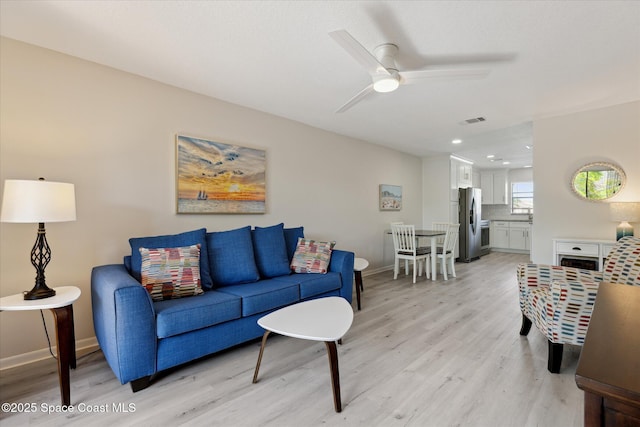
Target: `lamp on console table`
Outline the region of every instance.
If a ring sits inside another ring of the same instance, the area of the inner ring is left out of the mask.
[[[24,291],[24,300],[35,300],[55,296],[55,290],[48,288],[45,281],[45,268],[51,260],[51,250],[46,239],[44,223],[49,222],[76,221],[75,190],[73,184],[56,182],[49,182],[41,178],[37,180],[5,180],[0,221],[10,223],[39,223],[36,241],[31,252],[31,262],[37,271],[35,285],[31,291]]]
[[[628,223],[633,222],[640,222],[640,202],[612,202],[610,205],[610,212],[611,220],[615,222],[620,222],[616,229],[616,240],[618,240],[625,236],[634,236],[634,228]]]

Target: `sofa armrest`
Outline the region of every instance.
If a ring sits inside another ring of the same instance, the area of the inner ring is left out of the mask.
[[[123,264],[118,265],[106,265],[93,268],[91,278],[91,293],[94,328],[98,342],[111,368],[122,384],[154,374],[156,370],[156,324],[154,306],[148,293],[126,269]]]
[[[558,342],[579,345],[583,345],[597,295],[600,282],[593,281],[559,280],[553,280],[550,285],[547,303],[547,313],[551,314],[547,321],[552,342]]]
[[[553,280],[559,280],[585,282],[601,282],[603,274],[597,271],[543,264],[522,263],[517,266],[517,277],[519,289],[519,298],[522,311],[523,305],[529,292],[534,289],[541,286],[548,287]]]
[[[334,249],[331,254],[331,258],[328,270],[330,272],[339,272],[341,275],[341,281],[340,296],[341,296],[351,303],[352,301],[354,266],[354,253],[346,251],[338,250]]]

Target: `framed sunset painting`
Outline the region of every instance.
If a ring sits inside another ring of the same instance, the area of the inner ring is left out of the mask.
[[[192,213],[231,214],[258,214],[265,213],[266,191],[266,154],[265,150],[181,135],[176,135],[177,175],[177,213],[182,214]]]

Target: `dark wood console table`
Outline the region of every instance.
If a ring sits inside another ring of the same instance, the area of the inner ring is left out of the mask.
[[[600,283],[594,309],[576,372],[576,384],[585,392],[584,401],[584,425],[588,427],[595,426],[633,426],[640,427],[640,286],[635,286],[606,283]]]

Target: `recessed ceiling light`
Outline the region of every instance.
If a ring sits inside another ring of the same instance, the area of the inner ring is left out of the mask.
[[[531,149],[534,147],[531,145],[525,145],[526,148],[530,150]]]
[[[523,168],[530,168],[533,166],[531,165],[527,165],[523,166]]]
[[[506,165],[510,164],[510,162],[509,161],[505,161],[501,164]]]
[[[452,139],[452,144],[458,144],[462,143],[462,140],[460,139],[454,139],[453,141]]]
[[[489,155],[487,155],[486,158],[491,159],[495,157],[495,155],[491,154]]]

